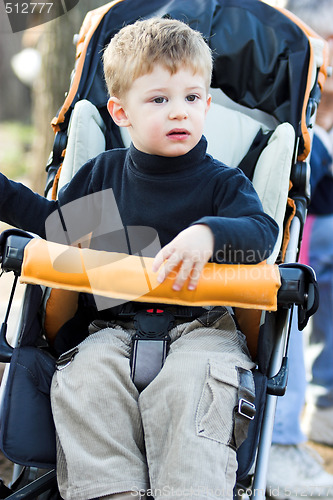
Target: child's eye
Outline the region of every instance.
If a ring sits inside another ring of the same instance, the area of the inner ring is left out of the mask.
[[[166,98],[162,97],[157,97],[153,99],[153,102],[157,104],[161,104],[165,102],[166,102]]]
[[[197,98],[198,100],[198,96],[193,94],[191,94],[187,96],[186,99],[186,100],[190,102],[194,102]]]

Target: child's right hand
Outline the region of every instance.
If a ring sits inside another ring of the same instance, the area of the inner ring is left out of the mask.
[[[180,265],[172,288],[176,291],[180,291],[189,278],[188,287],[189,290],[195,290],[203,268],[213,254],[214,246],[214,236],[211,230],[207,225],[202,224],[198,224],[189,227],[180,233],[156,255],[152,268],[154,272],[160,271],[156,279],[161,283],[177,267]]]

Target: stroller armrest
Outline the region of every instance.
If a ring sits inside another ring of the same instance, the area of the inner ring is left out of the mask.
[[[207,263],[203,271],[196,290],[190,292],[185,285],[181,291],[177,292],[172,289],[174,277],[169,276],[162,284],[157,282],[157,273],[152,271],[153,258],[66,246],[35,238],[25,246],[21,277],[21,282],[32,284],[40,284],[54,288],[59,288],[129,301],[164,303],[195,306],[214,305],[225,305],[250,309],[277,310],[277,292],[281,284],[278,266],[265,264],[253,265],[236,265]]]
[[[32,235],[24,231],[17,229],[8,229],[10,230],[3,231],[0,236],[0,260],[3,271],[13,271],[17,275],[21,275],[21,268],[23,261],[24,253],[24,249],[28,243],[33,237]]]
[[[5,271],[12,271],[16,274],[22,274],[21,281],[26,283],[43,285],[127,300],[188,305],[229,305],[233,307],[253,308],[265,310],[276,310],[278,304],[283,307],[289,307],[295,303],[303,313],[303,319],[299,317],[300,327],[318,308],[318,293],[315,274],[310,267],[296,263],[277,266],[264,264],[254,265],[225,265],[210,263],[206,265],[195,291],[183,290],[176,292],[172,290],[173,279],[169,277],[160,285],[156,280],[156,274],[151,271],[152,259],[133,255],[76,248],[32,238],[31,234],[18,230],[8,230],[1,233],[0,240],[2,266]]]
[[[13,271],[17,277],[21,273],[21,282],[87,293],[130,301],[197,306],[214,305],[222,305],[245,309],[275,311],[279,307],[289,308],[294,304],[298,305],[298,320],[299,330],[303,329],[318,306],[318,292],[314,271],[307,266],[296,264],[285,264],[280,266],[264,264],[252,265],[236,265],[207,263],[203,271],[196,290],[190,292],[186,287],[178,292],[172,290],[173,278],[169,277],[161,284],[156,281],[157,274],[151,271],[153,259],[139,256],[77,248],[33,238],[30,234],[15,230],[9,230],[0,235],[0,242],[2,266],[5,271]],[[0,335],[4,340],[0,344],[0,356],[3,361],[9,361],[13,349],[7,344],[5,328]]]

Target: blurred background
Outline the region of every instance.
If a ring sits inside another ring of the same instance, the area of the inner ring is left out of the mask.
[[[55,2],[52,8],[59,11],[58,18],[35,27],[13,34],[3,2],[0,3],[0,170],[12,179],[21,179],[31,185],[36,191],[43,193],[45,178],[45,167],[53,142],[53,132],[50,125],[51,120],[61,105],[68,90],[71,72],[74,64],[75,52],[73,37],[79,30],[84,17],[87,12],[107,3],[105,0],[80,0],[74,8],[64,15],[59,14],[63,12],[61,2]]]

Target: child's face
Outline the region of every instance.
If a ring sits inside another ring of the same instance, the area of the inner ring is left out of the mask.
[[[128,127],[134,146],[139,150],[145,153],[170,157],[184,155],[198,143],[202,135],[205,117],[210,105],[211,98],[207,93],[204,77],[198,73],[193,74],[192,70],[184,68],[172,75],[168,70],[161,65],[157,65],[152,73],[144,75],[136,79],[123,99],[111,98],[107,106],[113,118],[118,125]]]

